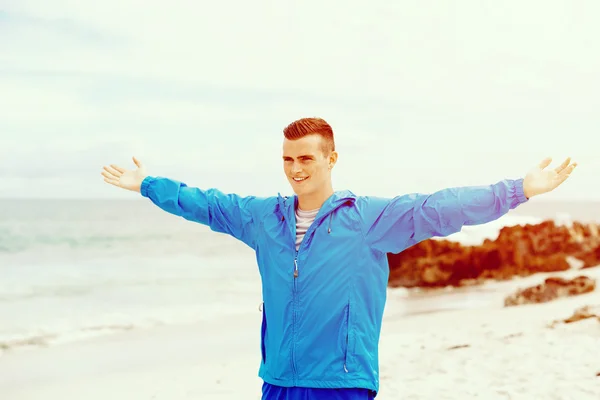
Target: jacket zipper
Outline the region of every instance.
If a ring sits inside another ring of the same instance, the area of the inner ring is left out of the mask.
[[[296,251],[294,259],[293,288],[293,305],[292,310],[293,314],[292,345],[292,366],[294,377],[294,384],[296,384],[297,376],[297,366],[295,352],[296,344],[295,336],[296,338],[296,313],[297,291],[297,286],[298,268],[297,259],[298,251]]]
[[[298,271],[297,256],[298,252],[296,252],[296,255],[294,261],[295,268],[294,271],[294,278],[297,278],[298,276]],[[295,282],[295,280],[293,281]],[[293,284],[295,285],[295,283]]]
[[[328,216],[330,217],[328,229],[328,234],[331,234],[331,225],[332,213],[345,203],[341,203],[329,211],[327,215],[319,218],[319,220],[315,219],[305,234],[303,239],[298,249],[295,253],[294,263],[293,282],[293,328],[292,332],[293,336],[292,341],[292,366],[294,377],[294,384],[296,384],[298,375],[296,357],[295,353],[296,343],[295,339],[296,333],[296,308],[298,296],[297,284],[297,280],[299,276],[298,261],[298,256],[300,251],[305,243],[305,239],[309,237],[314,230],[317,223]],[[297,231],[293,228],[294,236]],[[295,222],[293,226],[295,227]]]

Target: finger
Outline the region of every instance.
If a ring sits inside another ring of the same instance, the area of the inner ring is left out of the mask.
[[[563,169],[560,173],[560,175],[567,174],[569,174],[574,170],[577,165],[577,163],[575,162],[564,168]]]
[[[134,163],[138,168],[142,168],[143,166],[141,162],[134,156],[132,158]]]
[[[539,167],[541,169],[543,169],[547,167],[552,162],[552,158],[551,157],[547,157],[540,162]]]
[[[119,177],[116,176],[111,173],[106,171],[102,171],[101,175],[105,177],[104,178],[111,180],[116,180],[117,182],[119,181]]]
[[[563,169],[559,175],[560,176],[569,176],[577,166],[577,163],[574,163]]]
[[[119,182],[118,180],[105,178],[104,179],[105,182],[115,186],[120,187]]]
[[[116,186],[120,186],[119,181],[118,179],[114,177],[110,174],[104,171],[101,174],[103,175],[104,179],[105,182]]]
[[[558,173],[559,173],[565,169],[569,164],[571,159],[569,156],[562,164],[555,168],[555,172]]]
[[[558,183],[559,184],[565,181],[570,175],[577,165],[577,163],[574,163],[563,169],[556,179]]]
[[[118,171],[113,168],[108,166],[104,166],[103,168],[105,172],[107,172],[113,176],[113,177],[117,178],[121,176],[122,174]]]
[[[126,172],[126,170],[125,169],[114,164],[110,164],[110,168],[111,167],[122,174]]]

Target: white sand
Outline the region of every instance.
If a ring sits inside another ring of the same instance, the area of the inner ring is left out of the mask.
[[[388,303],[380,347],[381,369],[381,390],[378,399],[459,399],[600,400],[600,347],[600,322],[587,320],[550,329],[546,326],[553,320],[568,317],[579,305],[600,305],[600,289],[593,293],[544,304],[504,309],[500,307],[432,313],[400,318],[394,316],[401,307],[398,292],[393,292]],[[6,352],[0,356],[0,400],[139,399],[259,399],[261,383],[258,377],[260,315],[258,311],[234,320],[220,320],[209,326],[172,326],[128,332],[42,348]],[[466,348],[447,349],[457,345],[470,345]],[[542,275],[528,281],[541,281]]]

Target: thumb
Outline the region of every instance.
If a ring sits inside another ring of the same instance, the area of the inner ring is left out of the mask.
[[[132,158],[135,165],[139,168],[143,168],[143,164],[134,156]]]
[[[543,169],[550,165],[551,161],[552,163],[552,158],[550,157],[546,157],[548,158],[545,158],[540,162],[539,167],[541,169]]]

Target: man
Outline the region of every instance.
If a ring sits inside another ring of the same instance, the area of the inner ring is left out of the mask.
[[[507,179],[488,186],[450,188],[430,194],[409,194],[392,198],[358,196],[349,191],[333,191],[331,172],[338,158],[331,126],[321,118],[303,118],[284,128],[283,169],[295,194],[291,197],[276,196],[264,198],[226,194],[214,188],[193,188],[172,179],[148,176],[143,165],[134,156],[135,170],[127,170],[116,165],[106,166],[102,173],[107,183],[140,193],[165,211],[208,226],[214,231],[229,234],[254,249],[262,282],[261,362],[258,375],[264,380],[262,399],[373,399],[379,389],[378,345],[389,271],[386,253],[397,253],[421,241],[436,236],[445,236],[460,231],[463,226],[481,224],[494,220],[536,195],[551,191],[566,180],[575,167],[568,159],[554,170],[546,169],[552,160],[547,159],[521,179]]]

